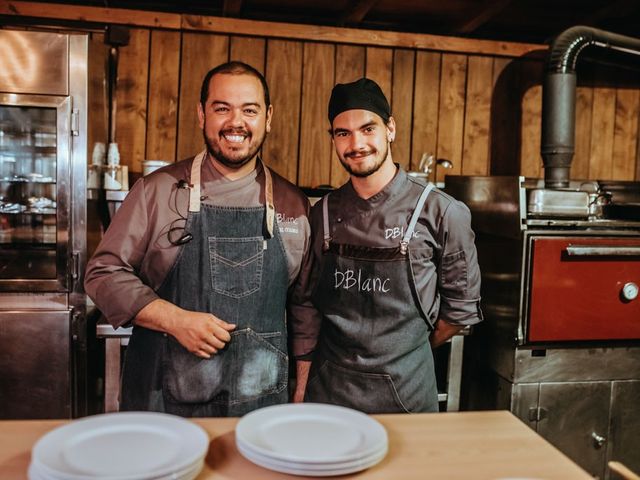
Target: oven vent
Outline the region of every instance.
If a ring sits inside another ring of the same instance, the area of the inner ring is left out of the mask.
[[[578,58],[584,48],[591,46],[612,50],[625,54],[640,55],[640,39],[625,36],[584,26],[576,26],[566,30],[555,38],[550,48],[543,87],[542,128],[541,155],[544,163],[546,188],[565,188],[569,186],[569,171],[574,152],[575,128],[576,76],[575,70]]]

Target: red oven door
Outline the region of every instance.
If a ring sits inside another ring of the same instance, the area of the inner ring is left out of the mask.
[[[528,339],[533,342],[552,341],[600,340],[640,339],[640,296],[637,291],[640,286],[640,238],[602,237],[534,237],[532,241],[532,254],[528,325]]]

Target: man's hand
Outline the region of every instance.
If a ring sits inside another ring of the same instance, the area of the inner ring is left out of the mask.
[[[230,332],[235,329],[235,325],[227,323],[211,314],[183,310],[183,313],[179,319],[175,328],[170,333],[188,350],[198,356],[204,358],[210,358],[211,355],[216,353],[226,345],[231,339]]]
[[[432,348],[435,348],[441,345],[464,328],[464,326],[454,325],[447,322],[443,320],[439,319],[436,323],[433,331],[430,336],[430,343]]]
[[[209,358],[223,348],[231,339],[230,332],[236,328],[236,324],[230,324],[211,314],[191,311],[183,309],[165,300],[157,299],[145,306],[137,315],[133,321],[136,325],[170,334],[183,346],[192,353],[203,358]]]

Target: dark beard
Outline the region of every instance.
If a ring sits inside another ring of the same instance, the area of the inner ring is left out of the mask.
[[[354,171],[349,164],[339,159],[346,171],[351,175],[360,178],[365,178],[373,174],[379,170],[382,166],[388,155],[388,144],[382,156],[381,155],[382,160],[377,163],[373,165],[368,169],[363,171]]]
[[[260,150],[266,138],[266,134],[262,139],[262,141],[253,148],[250,148],[246,156],[238,158],[230,158],[224,154],[218,146],[208,138],[205,132],[206,126],[203,130],[203,135],[208,153],[221,164],[232,169],[239,169],[243,166],[251,161],[257,154]]]

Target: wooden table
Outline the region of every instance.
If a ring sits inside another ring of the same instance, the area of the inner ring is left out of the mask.
[[[389,480],[402,479],[493,480],[515,478],[526,479],[592,479],[589,475],[508,411],[488,411],[406,415],[374,415],[386,427],[389,438],[389,453],[381,463],[363,472],[334,478],[380,479]],[[294,479],[307,478],[273,472],[253,464],[240,455],[235,446],[234,428],[238,420],[234,418],[209,418],[193,420],[209,433],[211,441],[204,468],[198,479],[236,480],[255,479]],[[66,421],[27,421],[0,421],[0,478],[5,479],[25,479],[33,444],[41,435]]]

